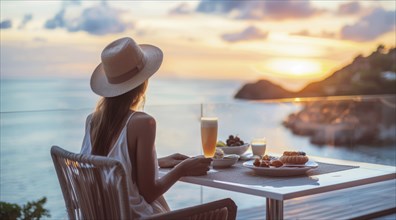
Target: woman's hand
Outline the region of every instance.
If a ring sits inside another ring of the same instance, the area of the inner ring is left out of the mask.
[[[170,155],[166,157],[160,158],[158,160],[158,165],[162,168],[171,168],[175,166],[184,160],[190,158],[187,156],[182,154],[176,153],[171,155]]]
[[[180,170],[182,176],[196,176],[205,175],[210,168],[209,167],[212,161],[212,158],[205,158],[202,156],[198,156],[200,157],[192,157],[187,159],[183,161],[174,168]]]

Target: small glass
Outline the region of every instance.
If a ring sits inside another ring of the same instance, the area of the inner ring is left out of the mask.
[[[266,148],[266,139],[264,138],[255,138],[257,139],[253,139],[251,143],[251,147],[252,149],[253,155],[256,155],[261,157],[265,154]]]

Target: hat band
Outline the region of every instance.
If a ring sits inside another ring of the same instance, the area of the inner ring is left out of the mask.
[[[133,77],[142,70],[145,64],[143,57],[141,61],[136,67],[135,67],[131,70],[118,76],[112,77],[107,76],[108,82],[112,84],[117,84],[122,83],[132,78]]]

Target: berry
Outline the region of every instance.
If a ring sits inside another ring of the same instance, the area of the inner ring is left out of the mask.
[[[233,136],[235,135],[229,135],[228,139],[226,141],[227,146],[239,146],[244,145],[244,141],[242,141],[237,135]]]

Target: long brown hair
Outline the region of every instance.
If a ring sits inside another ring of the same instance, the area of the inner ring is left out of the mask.
[[[98,103],[95,111],[93,115],[91,126],[92,148],[92,154],[95,155],[107,156],[110,150],[113,139],[117,136],[121,130],[125,117],[128,115],[129,111],[136,108],[144,96],[145,91],[147,87],[148,81],[146,81],[134,89],[122,95],[108,98],[104,97],[101,98]]]

